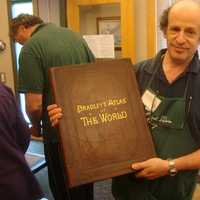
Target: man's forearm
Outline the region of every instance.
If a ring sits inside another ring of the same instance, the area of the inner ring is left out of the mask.
[[[33,128],[33,130],[37,130],[40,134],[40,124],[42,113],[42,94],[28,93],[25,95],[26,105],[26,111],[29,118],[32,124]]]
[[[33,133],[35,131],[37,131],[39,134],[41,131],[41,112],[42,114],[41,110],[36,110],[34,111],[27,111],[27,114],[31,122],[32,126]]]
[[[180,157],[174,160],[175,161],[175,165],[178,171],[186,170],[199,169],[200,169],[200,149],[198,149],[198,150],[192,153],[185,156]]]

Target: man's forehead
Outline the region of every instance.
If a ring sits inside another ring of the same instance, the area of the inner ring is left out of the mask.
[[[181,0],[183,1],[178,1],[178,2],[174,4],[170,10],[169,15],[173,13],[179,12],[181,13],[185,13],[186,15],[191,12],[191,13],[195,14],[200,13],[200,3],[199,3],[195,1],[189,0],[191,1],[185,0]]]
[[[197,27],[195,26],[200,26],[200,7],[196,6],[194,8],[194,6],[186,8],[185,6],[181,6],[181,7],[176,6],[176,7],[171,9],[169,13],[168,19],[168,23],[170,24],[181,23],[187,25],[185,26]]]

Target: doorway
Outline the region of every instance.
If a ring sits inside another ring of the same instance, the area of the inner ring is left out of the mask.
[[[33,5],[32,0],[12,0],[11,3],[11,18],[15,18],[16,17],[20,14],[26,12],[26,14],[33,14]],[[19,55],[22,47],[23,46],[18,43],[15,42],[14,45],[14,57],[16,58],[15,61],[15,65],[17,69],[13,71],[15,71],[17,73],[18,73],[19,65],[18,63]],[[20,107],[24,117],[27,123],[30,125],[30,121],[25,111],[25,98],[24,94],[19,94]],[[17,75],[16,73],[15,76]]]

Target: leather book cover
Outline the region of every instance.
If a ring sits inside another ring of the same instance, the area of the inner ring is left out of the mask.
[[[87,183],[105,179],[133,172],[131,169],[131,164],[138,161],[143,161],[155,156],[154,146],[151,137],[146,120],[144,110],[132,64],[129,59],[118,59],[114,60],[108,60],[100,61],[88,64],[76,65],[70,65],[59,67],[54,67],[50,69],[50,76],[55,102],[63,109],[63,116],[59,124],[59,135],[64,161],[64,168],[67,176],[69,187],[73,187]]]

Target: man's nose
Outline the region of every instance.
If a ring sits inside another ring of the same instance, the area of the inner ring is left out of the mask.
[[[183,43],[186,41],[186,37],[184,32],[182,31],[181,30],[178,34],[176,39],[178,43],[182,44]]]

